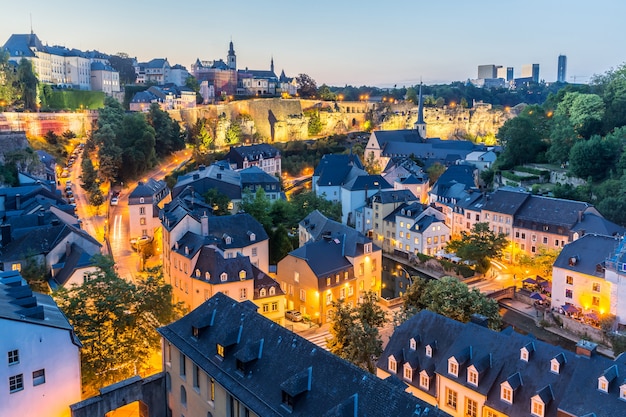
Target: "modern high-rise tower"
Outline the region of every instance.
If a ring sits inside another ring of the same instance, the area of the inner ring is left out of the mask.
[[[557,80],[557,81],[562,83],[566,82],[566,77],[567,57],[564,55],[559,55],[558,58]]]
[[[527,64],[522,66],[522,75],[521,73],[522,78],[531,78],[533,82],[538,83],[539,81],[539,64]]]

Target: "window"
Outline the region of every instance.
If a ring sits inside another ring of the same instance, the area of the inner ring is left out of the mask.
[[[457,404],[457,392],[450,389],[450,388],[446,387],[445,394],[446,405],[456,410]]]
[[[306,290],[304,289],[300,289],[300,300],[304,302],[306,301]]]
[[[146,218],[142,217],[140,219],[140,225],[146,225]]]
[[[412,381],[413,377],[413,371],[408,363],[404,365],[404,379],[409,380],[407,381]]]
[[[571,285],[573,285],[573,277],[571,276],[566,276],[566,284]]]
[[[348,271],[344,271],[344,280],[347,280],[349,278],[349,274]]]
[[[501,400],[507,403],[512,404],[512,391],[510,387],[506,385],[502,385],[501,388]]]
[[[35,386],[40,385],[45,383],[45,369],[41,369],[36,371],[35,370],[32,374],[33,380],[33,386]]]
[[[599,307],[600,303],[600,298],[596,296],[593,296],[592,299],[592,305],[595,307]]]
[[[359,266],[359,275],[362,276],[364,275],[364,263],[360,263]]]
[[[419,239],[417,236],[414,240],[415,245],[419,245]]]
[[[529,357],[529,353],[527,349],[526,348],[522,348],[520,351],[520,360],[527,362],[528,362]]]
[[[19,362],[19,350],[15,349],[8,352],[8,364],[11,365],[18,364]]]
[[[592,287],[593,292],[600,292],[600,284],[598,283],[594,283],[593,282]]]
[[[140,207],[139,212],[140,215],[145,215],[145,207]]]
[[[425,371],[424,371],[420,373],[420,381],[419,383],[420,387],[426,390],[427,390],[429,389],[429,385],[430,379],[426,373]]]
[[[432,357],[432,347],[429,345],[428,344],[425,348],[425,355],[430,358]]]
[[[416,351],[416,344],[417,344],[415,339],[413,338],[411,338],[409,342],[410,349],[414,351],[415,349]]]
[[[261,288],[263,289],[260,289],[259,294],[260,297],[265,297],[267,292],[265,288]]]
[[[21,263],[16,263],[12,264],[12,270],[15,271],[21,271]]]
[[[340,291],[340,297],[338,298],[343,299],[345,298],[345,294],[346,294],[345,288],[341,288]]]
[[[466,397],[465,412],[466,417],[477,417],[477,415],[478,405],[476,401]]]
[[[274,296],[276,292],[276,291],[275,287],[270,287],[269,291],[269,295],[272,296]]]
[[[251,253],[253,257],[256,257],[257,255],[257,249],[255,246],[253,249],[252,247]]]
[[[543,244],[548,244],[548,239],[547,237],[543,237]]]
[[[598,390],[605,392],[605,393],[608,392],[608,383],[606,379],[602,377],[598,379]]]
[[[220,277],[221,282],[226,282],[228,278],[228,276],[225,272],[221,274]]]
[[[531,246],[531,253],[535,253],[536,252],[536,248],[535,246]]]
[[[329,305],[332,303],[332,293],[328,292],[326,295],[326,304]]]
[[[266,303],[262,305],[262,312],[265,313],[269,312],[269,305],[270,304]]]
[[[624,384],[620,386],[620,399],[622,400],[626,400],[626,384]]]
[[[273,311],[277,311],[278,309],[278,302],[272,302],[271,306],[271,310]]]
[[[181,377],[185,377],[186,373],[186,366],[185,368],[186,359],[185,355],[181,352],[179,352],[179,373]]]
[[[187,406],[187,396],[185,387],[182,384],[180,388],[180,389],[181,405],[186,408]]]
[[[294,272],[294,281],[297,283],[299,283],[299,272],[295,271]]]
[[[427,244],[430,245],[432,244],[432,239],[433,238],[429,237],[427,239]]]
[[[399,232],[399,237],[402,238],[404,237],[404,232],[402,231]]]
[[[551,372],[558,374],[559,374],[560,367],[560,363],[559,362],[556,358],[553,358],[551,361]]]
[[[328,277],[326,279],[326,286],[330,286],[331,284],[331,279],[332,278]]]
[[[216,347],[217,355],[223,358],[224,356],[224,346],[220,344],[217,344]]]
[[[525,233],[521,233],[521,238],[524,239],[526,238]]]
[[[538,417],[543,417],[544,415],[544,404],[533,398],[532,400],[531,398],[531,415]]]
[[[376,260],[372,260],[371,267],[371,272],[375,272],[377,269],[377,264]]]
[[[240,299],[246,299],[247,297],[247,289],[245,288],[241,288],[240,291]]]
[[[453,376],[458,377],[458,363],[453,359],[455,358],[450,358],[448,361],[448,373]]]
[[[199,378],[200,374],[199,367],[195,364],[193,364],[193,386],[197,391],[199,388]]]
[[[477,371],[473,369],[469,369],[468,371],[467,378],[467,382],[472,385],[477,386],[478,386],[478,373]]]
[[[388,368],[389,372],[394,373],[394,374],[397,373],[397,363],[395,359],[396,358],[390,357],[388,359]]]
[[[565,292],[565,297],[571,299],[573,297],[573,293],[571,289],[566,289]]]
[[[23,374],[20,374],[9,377],[9,383],[10,393],[12,393],[23,390]]]
[[[349,287],[348,285],[348,296],[352,296],[354,293],[354,288],[351,284]]]

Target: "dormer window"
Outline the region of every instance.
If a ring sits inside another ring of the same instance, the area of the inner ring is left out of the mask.
[[[288,410],[292,410],[293,408],[294,402],[294,398],[290,395],[284,391],[282,391],[282,405],[286,407]]]
[[[428,346],[425,346],[425,353],[426,357],[432,358],[432,347],[430,345],[426,345]]]
[[[256,236],[255,233],[249,232],[249,240],[253,242],[254,241],[256,240]]]
[[[140,201],[138,201],[142,204],[143,204],[145,200],[144,197],[140,197]]]
[[[389,372],[394,373],[394,374],[397,373],[397,364],[396,359],[390,356],[388,359],[388,368]]]
[[[189,247],[187,246],[185,246],[185,255],[189,255]]]
[[[430,378],[426,372],[424,370],[420,372],[420,379],[419,384],[421,388],[425,390],[429,390],[430,380]]]
[[[201,273],[199,269],[196,269],[195,271],[195,275],[196,277],[200,277],[201,275]]]
[[[608,393],[609,382],[608,381],[604,376],[602,376],[598,378],[598,390],[603,392]]]
[[[626,401],[626,383],[620,386],[620,399]]]
[[[246,272],[245,270],[241,270],[239,273],[239,279],[243,281],[244,280],[246,279]]]
[[[226,282],[228,280],[228,276],[227,273],[223,272],[220,276],[221,283],[222,282]]]
[[[520,349],[520,360],[527,362],[528,362],[529,358],[529,354],[528,350],[525,347]]]
[[[276,291],[275,287],[270,287],[269,291],[269,295],[272,296],[274,296],[276,292]]]
[[[364,246],[364,253],[371,253],[372,251],[372,243],[366,243]]]
[[[410,347],[410,349],[414,351],[416,350],[416,346],[417,344],[415,338],[411,338],[409,343]]]
[[[509,404],[513,404],[513,391],[507,382],[506,382],[502,384],[501,385],[501,400]]]
[[[194,326],[192,328],[192,336],[197,339],[199,336],[199,328]]]
[[[474,386],[478,386],[478,373],[475,368],[472,366],[468,369],[467,378],[467,382],[472,385]]]
[[[560,372],[560,368],[565,362],[565,357],[563,353],[559,353],[559,354],[552,359],[551,358],[550,365],[550,370],[552,373],[559,374]]]
[[[266,290],[267,289],[264,288],[260,289],[259,294],[260,297],[265,297],[266,295]]]
[[[410,365],[409,363],[405,363],[403,369],[403,376],[405,380],[412,381],[413,377],[413,370]]]
[[[210,280],[210,274],[207,270],[207,272],[205,272],[205,280],[208,280],[206,281]]]
[[[541,402],[542,401],[538,398],[533,397],[531,400],[531,415],[537,417],[544,417],[545,405]]]
[[[175,243],[175,250],[179,250],[179,243],[177,240]]]
[[[224,358],[224,346],[218,343],[216,346],[217,354],[219,356],[222,358]]]
[[[229,245],[230,244],[232,243],[232,238],[228,235],[224,235],[224,240],[225,244]]]
[[[453,376],[458,377],[458,369],[459,371],[458,363],[454,357],[448,359],[448,373]]]

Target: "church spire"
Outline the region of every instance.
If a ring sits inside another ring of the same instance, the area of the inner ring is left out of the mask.
[[[273,74],[274,72],[274,65],[273,54],[271,58],[271,62],[270,69]]]
[[[227,58],[227,62],[229,69],[234,70],[236,70],[237,66],[236,65],[236,56],[232,40],[230,42],[228,54]]]
[[[418,111],[417,120],[414,126],[418,133],[422,139],[426,139],[426,124],[424,120],[423,111],[423,103],[422,86],[422,82],[420,81],[419,95],[418,102]]]

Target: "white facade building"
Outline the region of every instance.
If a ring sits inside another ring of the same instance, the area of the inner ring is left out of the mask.
[[[2,332],[0,339],[0,413],[4,416],[60,416],[69,415],[69,405],[81,401],[80,343],[73,331],[72,327],[50,296],[32,292],[26,283],[16,271],[0,273],[0,328]]]

